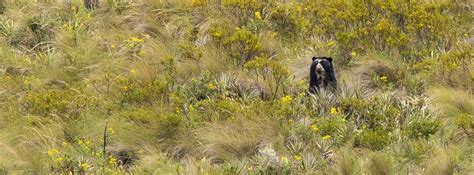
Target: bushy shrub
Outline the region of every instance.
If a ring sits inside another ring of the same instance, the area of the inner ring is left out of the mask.
[[[47,117],[57,116],[62,117],[76,117],[80,115],[81,111],[93,105],[93,100],[89,98],[84,95],[72,90],[48,89],[50,90],[38,91],[30,91],[22,100],[22,105],[25,111],[31,114]]]
[[[435,134],[438,130],[440,126],[440,122],[435,120],[431,121],[429,120],[425,120],[423,121],[414,121],[414,122],[409,124],[407,129],[406,130],[407,134],[412,138],[429,138],[430,136]]]
[[[275,99],[280,91],[287,85],[289,73],[288,69],[276,61],[265,57],[255,57],[254,59],[246,63],[244,67],[253,78],[255,83],[258,85],[265,84],[268,86],[269,91],[268,95],[273,99]]]
[[[156,80],[149,82],[144,82],[139,80],[132,77],[116,77],[116,87],[119,93],[119,98],[121,103],[152,103],[153,101],[160,100],[164,98],[166,94],[165,94],[167,87],[165,83],[161,80]]]
[[[449,52],[441,54],[435,57],[427,58],[423,60],[412,65],[413,72],[420,74],[427,78],[430,84],[438,84],[442,83],[449,86],[456,88],[465,88],[469,89],[472,83],[472,77],[470,77],[470,72],[472,68],[472,55],[474,54],[474,50],[472,47],[465,45],[461,44],[457,45]]]
[[[324,117],[316,119],[315,123],[315,127],[319,128],[320,132],[321,135],[324,136],[328,136],[328,135],[335,138],[339,137],[340,132],[339,134],[340,129],[344,128],[344,126],[347,122],[346,121],[345,116],[339,115],[334,115],[336,116],[332,116]]]
[[[305,36],[307,31],[310,26],[310,21],[306,16],[308,11],[310,10],[301,3],[287,3],[289,4],[284,4],[273,8],[270,16],[268,20],[271,24],[272,28],[282,35],[294,38],[294,39]]]
[[[363,129],[355,138],[354,146],[359,147],[363,147],[375,150],[380,150],[390,143],[391,139],[391,137],[389,131],[381,129]]]
[[[202,100],[210,98],[213,95],[217,93],[219,88],[220,88],[218,83],[214,80],[212,79],[210,74],[206,72],[195,78],[191,79],[189,86],[185,87],[186,93],[187,98],[191,100],[191,102],[199,101]]]
[[[224,45],[229,54],[234,60],[235,64],[242,65],[256,56],[258,56],[262,47],[261,42],[259,37],[250,31],[245,28],[236,28],[235,32],[224,41]]]

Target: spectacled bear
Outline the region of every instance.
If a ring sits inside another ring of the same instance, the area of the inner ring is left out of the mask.
[[[326,88],[333,91],[336,90],[337,82],[332,61],[334,60],[330,57],[312,57],[312,61],[313,61],[310,68],[310,73],[309,92],[314,94],[319,92],[320,88]]]

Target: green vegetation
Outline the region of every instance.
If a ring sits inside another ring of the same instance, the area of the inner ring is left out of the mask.
[[[82,0],[71,0],[68,5],[54,1],[0,0],[0,174],[49,174],[53,173],[106,174],[120,173],[145,174],[472,174],[474,153],[474,48],[472,3],[462,0],[337,0],[333,1],[315,0],[159,0],[103,0],[94,8],[86,9]],[[330,56],[334,58],[339,90],[335,93],[323,91],[316,95],[306,94],[311,56]]]

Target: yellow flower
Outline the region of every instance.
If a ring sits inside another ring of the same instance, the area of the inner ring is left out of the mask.
[[[177,107],[176,106],[175,111],[176,113],[180,113],[181,111],[181,109]]]
[[[284,104],[288,104],[291,103],[292,99],[292,97],[288,95],[283,97],[280,99],[280,102]]]
[[[325,140],[332,138],[331,137],[330,135],[326,135],[321,138]]]
[[[387,81],[387,77],[385,76],[381,76],[380,79],[382,82],[386,82]]]
[[[107,132],[110,134],[114,134],[115,130],[114,132],[113,128],[107,128]]]
[[[130,37],[128,41],[132,43],[135,43],[140,44],[144,43],[144,40],[136,37]]]
[[[109,164],[111,165],[115,165],[116,164],[116,160],[118,160],[112,156],[109,156]]]
[[[464,33],[464,35],[463,33],[464,37],[468,37],[469,36],[468,33]]]
[[[137,74],[137,70],[134,68],[133,67],[130,71],[130,72],[132,75],[136,75]]]
[[[318,132],[319,130],[319,129],[316,125],[312,125],[310,126],[311,128],[314,132]]]
[[[60,162],[64,159],[62,157],[58,157],[56,160],[58,162]]]
[[[302,160],[302,157],[298,155],[296,155],[295,154],[294,159],[298,161]]]
[[[354,51],[352,51],[351,54],[352,57],[356,57],[357,55],[358,54]]]
[[[83,163],[79,166],[84,170],[85,170],[89,169],[90,165],[87,163]]]
[[[213,37],[214,36],[217,38],[221,38],[222,34],[221,32],[217,31],[213,33]]]
[[[261,13],[258,11],[255,12],[255,17],[260,20],[262,20]]]
[[[212,83],[208,83],[208,88],[211,89],[215,89],[215,85]]]
[[[24,80],[24,85],[27,86],[29,85],[29,81],[28,80]]]
[[[52,157],[60,153],[57,149],[53,148],[47,152],[48,156]]]
[[[112,44],[110,47],[113,49],[117,48],[116,47],[116,45]]]
[[[68,143],[63,141],[61,144],[62,147],[64,147],[68,146]]]
[[[284,156],[283,157],[282,155],[281,160],[283,163],[287,163],[288,162],[288,158]]]
[[[330,114],[336,114],[337,113],[337,109],[335,107],[331,107],[330,112]]]

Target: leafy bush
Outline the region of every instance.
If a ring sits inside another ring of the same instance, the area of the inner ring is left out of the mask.
[[[310,26],[310,19],[305,18],[306,12],[310,10],[301,3],[292,3],[290,4],[284,4],[273,8],[269,20],[273,27],[277,32],[286,36],[297,38],[305,36],[307,31]]]
[[[412,123],[410,123],[406,131],[409,136],[409,137],[414,138],[429,138],[429,137],[437,132],[440,126],[440,122],[435,120],[433,121],[426,120],[424,121],[416,121]]]
[[[159,80],[155,80],[151,82],[143,82],[139,80],[135,79],[131,77],[118,77],[116,80],[116,85],[119,93],[120,103],[151,103],[156,100],[163,99],[165,94],[164,93],[166,89],[166,84]]]
[[[57,117],[55,116],[64,117],[76,117],[80,115],[82,111],[93,105],[93,101],[85,96],[74,91],[70,90],[49,89],[44,91],[31,91],[26,95],[22,101],[22,105],[25,111],[35,115]]]
[[[248,72],[250,74],[254,77],[254,82],[258,85],[265,83],[269,89],[269,93],[266,95],[271,95],[272,99],[275,99],[280,90],[282,90],[287,84],[289,72],[288,69],[283,66],[277,62],[264,57],[255,57],[254,59],[246,63],[244,67]]]
[[[362,132],[357,135],[355,139],[354,146],[359,147],[363,147],[375,150],[380,150],[390,143],[391,139],[390,132],[382,129],[374,129],[376,130],[368,129],[364,129],[366,130],[362,130]]]
[[[120,116],[124,117],[126,119],[131,122],[135,122],[141,124],[149,124],[152,122],[157,120],[158,116],[158,114],[153,109],[145,108],[134,108],[127,110],[120,113]]]
[[[224,41],[224,45],[226,49],[229,54],[234,60],[237,65],[242,65],[248,61],[259,55],[262,46],[261,43],[260,38],[250,31],[245,28],[236,28],[235,32]]]

